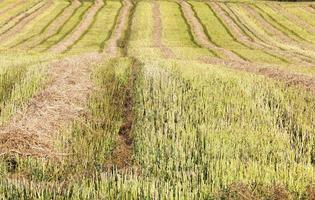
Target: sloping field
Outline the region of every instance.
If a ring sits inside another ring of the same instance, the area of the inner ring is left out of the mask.
[[[315,199],[315,2],[240,1],[154,0],[95,0],[91,1],[67,0],[0,0],[0,199],[237,199]]]

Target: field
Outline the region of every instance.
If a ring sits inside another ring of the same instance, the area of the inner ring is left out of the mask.
[[[128,0],[0,0],[0,199],[237,199],[315,199],[315,2],[285,2],[244,0],[224,1],[170,0],[166,1]]]

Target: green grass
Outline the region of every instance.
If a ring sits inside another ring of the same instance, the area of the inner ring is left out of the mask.
[[[92,3],[86,1],[82,3],[82,4],[70,18],[66,22],[58,31],[57,33],[52,36],[48,38],[39,45],[35,47],[34,46],[34,50],[38,50],[40,51],[49,49],[52,46],[60,41],[69,34],[70,34],[73,29],[79,24],[87,10],[92,6]]]
[[[31,9],[41,1],[37,0],[29,0],[31,1],[27,1],[21,4],[20,4],[12,9],[8,12],[1,14],[0,22],[1,30],[9,24],[13,22],[14,22],[14,17],[15,17],[25,12],[26,12]]]
[[[197,15],[201,20],[213,42],[219,46],[230,50],[242,57],[248,60],[258,62],[277,63],[281,62],[279,59],[266,53],[261,50],[249,47],[237,41],[237,40],[233,35],[228,28],[222,21],[214,12],[212,9],[203,3],[195,2],[191,2],[194,8]]]
[[[205,56],[215,56],[211,52],[204,48],[200,48],[194,41],[194,39],[190,31],[190,28],[186,22],[181,12],[180,7],[177,3],[164,1],[159,2],[160,6],[161,15],[162,21],[162,40],[164,44],[172,49],[174,53],[182,58],[191,58],[191,59],[200,57]]]
[[[288,19],[284,16],[277,12],[267,5],[263,4],[258,4],[260,5],[256,5],[256,7],[265,18],[266,19],[284,33],[297,41],[314,43],[315,39],[315,36],[307,31]]]
[[[13,37],[12,37],[8,40],[2,43],[1,46],[6,47],[14,47],[25,42],[29,40],[36,39],[36,37],[44,31],[47,25],[48,24],[57,17],[57,16],[65,7],[69,5],[69,2],[65,1],[54,1],[53,6],[52,6],[40,16],[33,20],[32,21],[32,22],[27,24],[27,26]]]
[[[104,46],[103,42],[107,41],[110,35],[110,33],[113,27],[120,8],[121,7],[121,3],[117,1],[106,1],[106,5],[99,11],[93,23],[89,29],[88,30],[75,45],[73,45],[69,51],[69,53],[88,52],[96,52],[102,50],[102,46]]]

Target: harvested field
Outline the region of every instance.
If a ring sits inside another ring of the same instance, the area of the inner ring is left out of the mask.
[[[0,199],[282,199],[313,199],[315,179],[315,50],[315,2],[250,1],[219,1],[173,0],[168,1],[98,0],[87,1],[69,0],[0,0]]]

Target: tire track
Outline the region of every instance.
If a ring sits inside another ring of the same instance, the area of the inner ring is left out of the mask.
[[[115,167],[120,170],[123,169],[128,169],[132,164],[133,146],[132,130],[135,118],[133,109],[135,101],[134,96],[134,91],[136,86],[140,71],[140,67],[141,63],[137,60],[133,59],[131,66],[131,73],[129,77],[128,82],[124,90],[124,94],[123,115],[123,121],[118,133],[118,138],[115,150],[113,152],[113,159],[110,166],[108,166],[109,169]]]
[[[37,8],[35,8],[35,10],[29,13],[24,13],[19,17],[21,17],[18,22],[8,29],[0,34],[0,42],[9,38],[10,37],[11,37],[16,33],[20,31],[32,20],[41,14],[50,7],[53,3],[52,1],[44,2],[44,1],[40,3],[42,4],[37,4],[40,6]]]
[[[73,0],[69,6],[68,6],[52,21],[41,31],[41,33],[34,35],[18,43],[11,47],[9,48],[20,47],[23,49],[28,49],[33,48],[41,43],[46,39],[57,33],[60,27],[62,27],[68,19],[72,16],[75,11],[81,4],[79,0]]]
[[[209,37],[205,32],[205,30],[199,19],[197,18],[195,13],[191,6],[186,1],[180,0],[179,3],[183,12],[185,18],[186,18],[189,25],[197,42],[202,46],[210,50],[210,51],[214,51],[218,53],[215,53],[219,55],[223,54],[226,57],[233,60],[238,61],[244,61],[242,58],[233,52],[218,46],[217,44],[213,43]]]
[[[117,19],[117,22],[111,35],[107,43],[106,47],[103,52],[104,53],[108,54],[111,57],[115,57],[117,56],[119,52],[118,48],[118,43],[123,37],[124,32],[127,30],[129,18],[133,5],[129,0],[123,0],[123,6],[120,11],[119,15]]]
[[[26,110],[15,115],[9,123],[1,127],[0,136],[0,155],[17,154],[25,156],[37,156],[42,157],[55,156],[56,154],[52,147],[54,136],[64,127],[87,110],[87,104],[92,85],[90,78],[91,68],[92,65],[101,61],[103,57],[99,54],[87,54],[78,56],[71,57],[58,61],[53,62],[50,66],[48,75],[52,78],[48,86],[31,100]]]
[[[163,57],[168,59],[171,58],[175,58],[175,54],[174,53],[170,48],[163,44],[162,39],[162,24],[160,8],[159,3],[156,1],[158,0],[154,0],[153,3],[152,11],[153,15],[152,18],[153,16],[153,42],[154,46],[160,49],[160,53],[161,52]]]
[[[76,26],[74,30],[70,33],[70,35],[58,43],[50,47],[49,51],[56,53],[60,53],[65,51],[78,40],[79,40],[82,35],[89,27],[92,22],[93,22],[94,18],[98,11],[99,10],[103,7],[104,3],[103,0],[96,0],[93,5],[87,12],[80,24]]]

